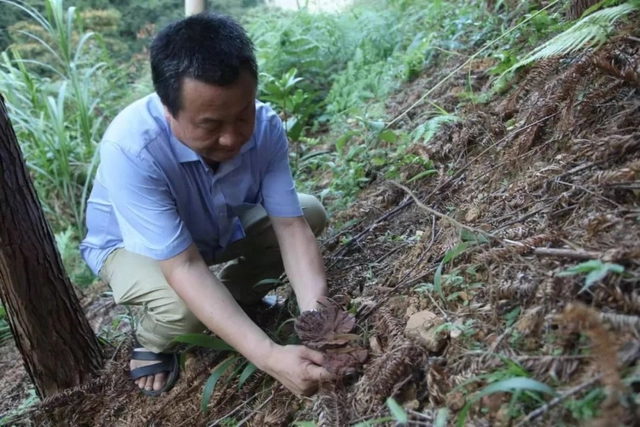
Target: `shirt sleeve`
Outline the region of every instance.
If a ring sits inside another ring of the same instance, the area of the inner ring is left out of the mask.
[[[105,140],[100,147],[101,162],[100,179],[107,189],[122,236],[125,249],[158,260],[168,259],[186,250],[192,241],[192,237],[178,214],[176,205],[163,174],[157,164],[145,153],[133,154],[118,145]]]
[[[288,154],[288,141],[282,123],[279,118],[275,116],[277,120],[273,120],[270,133],[271,137],[269,143],[270,148],[269,153],[270,157],[262,183],[262,187],[263,205],[268,215],[276,217],[295,217],[303,215],[290,168]]]

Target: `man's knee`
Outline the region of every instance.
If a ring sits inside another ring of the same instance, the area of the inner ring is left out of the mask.
[[[322,233],[326,227],[328,222],[326,210],[319,200],[315,197],[307,194],[299,193],[298,196],[303,213],[306,220],[316,237]]]
[[[182,299],[176,293],[175,298],[170,298],[164,306],[155,314],[156,322],[164,327],[172,335],[177,336],[184,333],[191,333],[200,332],[204,327],[200,321],[190,310]]]

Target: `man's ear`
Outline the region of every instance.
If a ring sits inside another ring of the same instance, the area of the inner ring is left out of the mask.
[[[166,120],[170,123],[174,120],[175,120],[173,116],[168,109],[166,105],[163,104],[164,115]]]

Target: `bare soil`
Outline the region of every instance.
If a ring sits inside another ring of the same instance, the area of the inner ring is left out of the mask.
[[[407,189],[379,177],[338,220],[363,219],[343,234],[351,238],[346,245],[328,236],[324,243],[331,299],[339,305],[317,319],[307,318],[286,323],[279,335],[328,350],[353,345],[348,354],[366,350],[340,380],[323,386],[312,399],[299,399],[258,371],[239,391],[237,377],[219,383],[204,414],[200,409],[203,387],[212,370],[227,356],[201,349],[189,357],[178,385],[167,395],[154,399],[143,397],[126,377],[130,339],[115,350],[105,346],[106,367],[102,376],[83,387],[45,401],[21,419],[40,425],[115,426],[199,426],[224,425],[286,426],[297,420],[312,420],[327,426],[346,426],[389,414],[385,401],[390,395],[408,411],[411,425],[433,425],[437,409],[449,408],[451,426],[468,403],[467,426],[544,425],[630,426],[639,423],[640,331],[640,36],[637,16],[619,35],[595,54],[588,52],[572,60],[547,60],[524,72],[511,90],[484,104],[460,101],[470,83],[476,92],[486,90],[488,62],[478,61],[461,70],[429,98],[462,120],[444,125],[429,144],[415,143],[411,151],[434,161],[439,173],[411,183]],[[433,112],[429,104],[417,100],[460,63],[457,59],[429,70],[388,101],[389,116],[399,117],[396,128],[415,130]],[[474,400],[476,393],[492,382],[514,376],[525,376],[546,383],[559,393],[557,398],[520,396],[510,413],[512,393],[499,392]],[[3,350],[0,363],[4,376],[0,399],[4,411],[26,395],[18,357]],[[585,273],[567,276],[558,273],[590,260],[623,266],[624,274],[610,272],[585,288]],[[273,331],[294,315],[287,309],[250,313],[263,328]],[[444,257],[464,241],[468,248],[439,268]],[[228,416],[239,424],[223,424]]]

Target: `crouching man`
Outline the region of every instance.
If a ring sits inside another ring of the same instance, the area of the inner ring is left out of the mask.
[[[258,304],[271,288],[258,286],[265,279],[276,279],[286,270],[301,311],[316,309],[316,302],[327,294],[323,262],[316,238],[326,226],[326,212],[316,198],[296,192],[288,160],[288,142],[280,118],[266,105],[256,100],[258,69],[252,43],[240,25],[228,17],[201,13],[176,22],[161,30],[149,48],[154,92],[126,107],[110,124],[100,145],[100,162],[87,207],[87,234],[81,244],[81,254],[94,273],[110,286],[117,304],[142,306],[130,365],[132,379],[145,394],[156,396],[172,387],[178,376],[179,363],[170,343],[178,335],[209,329],[256,365],[298,395],[313,395],[320,380],[332,377],[321,365],[323,355],[304,346],[278,346],[246,315],[239,304]],[[228,263],[217,278],[208,266]]]

